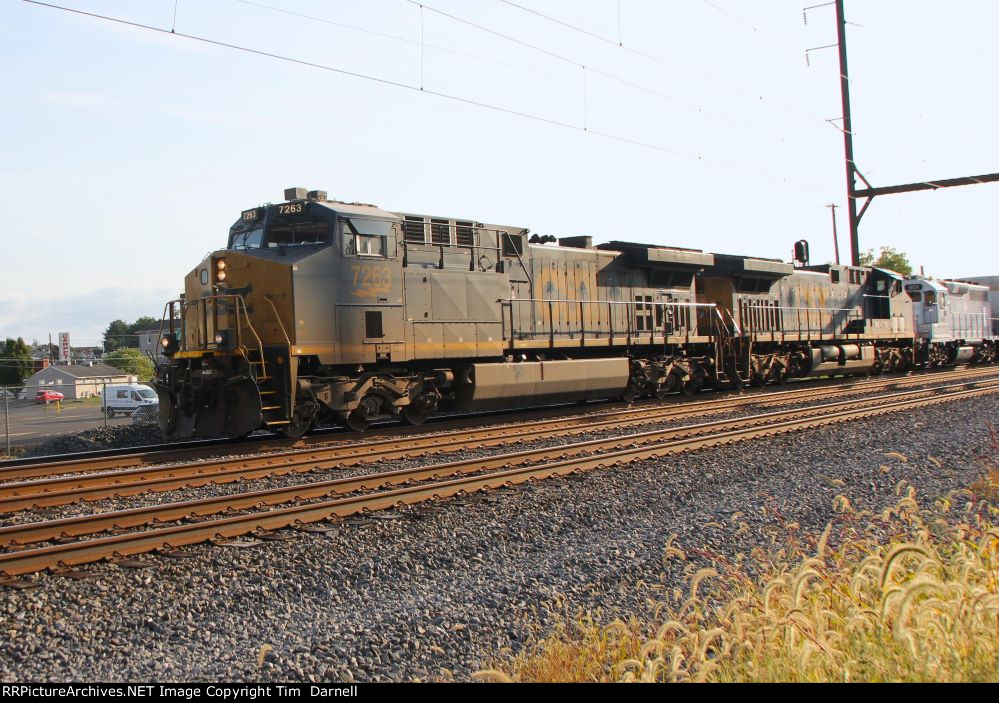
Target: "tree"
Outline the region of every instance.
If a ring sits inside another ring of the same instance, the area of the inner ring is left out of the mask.
[[[119,348],[129,346],[128,343],[130,341],[128,324],[122,320],[118,319],[110,323],[103,336],[104,340],[104,348],[105,352],[113,352]]]
[[[904,276],[908,276],[912,274],[912,266],[904,252],[897,251],[891,247],[886,246],[882,246],[878,258],[875,259],[873,250],[869,250],[860,256],[860,266],[872,266],[891,270]]]
[[[2,346],[0,344],[0,386],[16,387],[19,391],[23,380],[33,373],[33,364],[29,348],[22,338],[13,339],[8,337]]]
[[[110,366],[117,368],[131,375],[137,376],[140,382],[145,383],[151,380],[155,374],[155,368],[153,362],[136,349],[122,347],[104,357],[103,361]]]
[[[159,320],[149,316],[144,316],[131,323],[118,319],[110,323],[103,336],[103,344],[105,352],[112,352],[121,348],[139,348],[138,330],[147,329],[157,325]]]

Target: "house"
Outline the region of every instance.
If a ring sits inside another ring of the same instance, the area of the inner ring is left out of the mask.
[[[136,334],[138,338],[138,347],[144,356],[152,356],[155,364],[165,360],[160,343],[161,335],[160,337],[161,328],[159,322],[155,325],[148,328],[136,330]]]
[[[137,383],[137,377],[121,370],[102,363],[95,363],[86,365],[53,365],[45,368],[24,380],[23,385],[30,396],[40,390],[50,390],[62,393],[66,399],[80,399],[102,395],[104,384],[123,383]]]

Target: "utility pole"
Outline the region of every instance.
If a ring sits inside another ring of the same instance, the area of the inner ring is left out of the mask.
[[[876,196],[947,188],[966,185],[999,182],[999,173],[916,183],[878,188],[873,187],[857,167],[854,154],[854,134],[851,109],[850,88],[846,34],[845,0],[833,1],[805,8],[805,20],[807,25],[807,11],[834,4],[836,9],[838,43],[806,51],[806,61],[810,52],[838,46],[842,105],[842,127],[844,142],[851,252],[851,261],[854,266],[859,266],[860,257],[859,234],[859,225],[870,204]],[[867,188],[857,189],[857,178],[859,178]],[[864,198],[863,206],[858,211],[856,202]]]
[[[832,215],[832,222],[835,256],[835,261],[837,265],[841,264],[840,259],[836,214],[836,210],[839,206],[835,204],[831,204],[827,206],[831,209]]]
[[[857,172],[854,156],[853,131],[850,93],[844,0],[836,0],[836,8],[842,108],[842,129],[844,137],[849,220],[850,224],[850,238],[852,266],[860,266],[860,256],[857,208],[855,196],[856,190],[856,176]]]

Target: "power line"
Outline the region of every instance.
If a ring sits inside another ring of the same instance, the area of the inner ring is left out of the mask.
[[[400,82],[337,67],[304,60],[262,50],[187,33],[173,31],[138,22],[44,2],[37,0],[22,0],[30,4],[114,23],[199,42],[219,47],[338,74],[441,98],[462,104],[473,106],[553,126],[602,137],[611,140],[675,156],[789,184],[794,184],[790,179],[749,169],[621,135],[587,128],[583,126],[519,110],[438,91],[426,89]]]
[[[727,90],[745,95],[765,102],[783,111],[809,121],[822,121],[821,118],[800,112],[762,95],[756,95],[742,88],[724,82],[631,46],[575,25],[559,18],[543,13],[510,0],[496,0],[496,1],[541,18],[570,30],[611,45],[633,54],[704,81],[714,84]],[[417,0],[405,0],[414,4]]]
[[[800,53],[800,48],[796,47],[785,41],[763,30],[753,24],[749,21],[727,10],[708,0],[701,0],[702,3],[740,24],[745,26],[752,30],[757,34],[766,38],[796,53]]]
[[[245,5],[294,17],[383,38],[424,48],[500,65],[525,71],[525,67],[491,58],[425,43],[405,37],[335,21],[322,17],[297,12],[269,5],[251,0],[231,0]]]
[[[656,89],[596,68],[590,64],[507,34],[467,19],[414,0],[403,0],[410,4],[439,15],[446,18],[498,37],[578,68],[586,70],[618,83],[656,96],[666,101],[680,105],[696,113],[709,115],[721,121],[726,122],[748,129],[754,129],[751,125],[732,119],[725,115],[705,110],[701,107],[664,93]]]

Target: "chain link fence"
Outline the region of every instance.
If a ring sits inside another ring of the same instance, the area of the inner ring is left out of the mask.
[[[158,443],[163,440],[156,425],[158,407],[155,392],[147,386],[140,384],[114,384],[102,382],[63,388],[57,385],[0,387],[0,460],[35,454],[60,454],[121,445]],[[141,428],[140,432],[118,429],[126,426]]]

